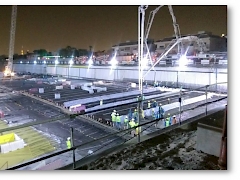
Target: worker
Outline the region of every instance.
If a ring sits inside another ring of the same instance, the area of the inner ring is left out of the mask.
[[[112,126],[115,127],[116,123],[115,124],[116,120],[116,110],[114,110],[111,115],[112,119]]]
[[[116,117],[116,128],[120,130],[121,128],[121,121],[120,116],[117,112]]]
[[[129,123],[130,128],[133,128],[135,126],[134,118],[132,118],[132,119]],[[131,134],[133,138],[135,134],[135,130],[133,129],[132,129],[130,133],[131,133]]]
[[[159,119],[163,118],[164,114],[164,109],[162,108],[162,104],[160,102],[159,107],[159,113],[158,111],[159,115]]]
[[[154,87],[156,87],[156,81],[154,81]]]
[[[168,104],[170,104],[170,98],[168,98]]]
[[[169,113],[165,121],[165,127],[168,127],[170,124],[170,113]]]
[[[176,124],[177,123],[176,116],[174,115],[172,120],[172,124]]]
[[[148,102],[147,107],[149,110],[151,108],[151,104],[149,100]]]
[[[141,99],[139,98],[141,97],[137,96],[137,102]]]
[[[124,129],[128,129],[128,126],[129,120],[127,115],[124,120]]]
[[[145,81],[145,88],[149,87],[148,86],[147,81]]]
[[[71,144],[70,137],[68,137],[66,143],[68,149],[72,148],[71,147]]]
[[[136,108],[134,111],[133,117],[135,120],[136,123],[138,119],[138,112]]]
[[[154,100],[153,105],[154,108],[157,107],[157,103],[156,100]]]

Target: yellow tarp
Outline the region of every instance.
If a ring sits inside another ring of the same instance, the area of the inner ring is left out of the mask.
[[[7,134],[0,136],[0,145],[3,144],[15,141],[15,138],[14,133],[9,133],[11,134]]]

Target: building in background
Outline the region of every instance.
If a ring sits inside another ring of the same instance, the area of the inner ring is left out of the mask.
[[[125,41],[127,42],[117,44],[117,45],[112,46],[113,51],[118,53],[115,55],[120,56],[124,56],[137,55],[138,51],[138,41]],[[151,52],[154,52],[156,48],[156,44],[155,46],[154,41],[153,39],[148,39],[147,43],[149,48],[150,53]],[[144,52],[146,52],[146,47],[144,44]]]
[[[192,34],[182,35],[182,37],[191,36],[196,36],[199,38],[199,42],[188,42],[184,44],[182,44],[182,48],[181,51],[182,53],[186,51],[188,48],[188,55],[193,55],[198,53],[202,51],[207,52],[226,52],[227,50],[227,38],[224,36],[213,35],[211,32],[204,31],[200,31],[196,34]],[[167,48],[169,44],[171,44],[173,39],[175,39],[175,36],[171,37],[169,37],[158,40],[155,42],[156,48],[156,52],[157,54],[161,54]],[[171,54],[177,54],[177,46],[176,46],[168,53]]]

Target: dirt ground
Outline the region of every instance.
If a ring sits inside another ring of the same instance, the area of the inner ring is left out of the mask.
[[[190,124],[189,128],[185,129],[181,128],[176,129],[148,140],[141,143],[124,149],[119,152],[113,153],[107,156],[103,157],[96,161],[82,167],[78,170],[220,170],[217,164],[218,160],[218,157],[212,156],[196,150],[196,138],[197,123],[202,120],[207,119],[214,119],[218,120],[224,117],[224,110],[216,113]]]

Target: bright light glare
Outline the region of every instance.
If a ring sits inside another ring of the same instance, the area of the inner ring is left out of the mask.
[[[40,57],[38,57],[38,60],[40,60]]]
[[[44,59],[43,63],[46,64],[46,61]]]
[[[89,66],[93,65],[93,61],[92,58],[90,58],[87,63]]]
[[[55,60],[55,64],[59,64],[59,61],[57,60]]]
[[[180,67],[185,66],[188,64],[188,58],[187,60],[186,55],[185,57],[184,55],[180,57],[179,61],[179,65]]]
[[[118,63],[118,62],[115,57],[113,57],[110,62],[110,63],[112,67],[112,69],[115,68]]]
[[[35,60],[34,63],[35,64],[38,62]]]
[[[73,60],[70,60],[69,63],[71,66],[73,64]]]
[[[22,61],[19,62],[22,64]]]
[[[143,58],[142,63],[142,67],[143,69],[147,69],[148,65],[148,60],[145,56],[145,58]]]

